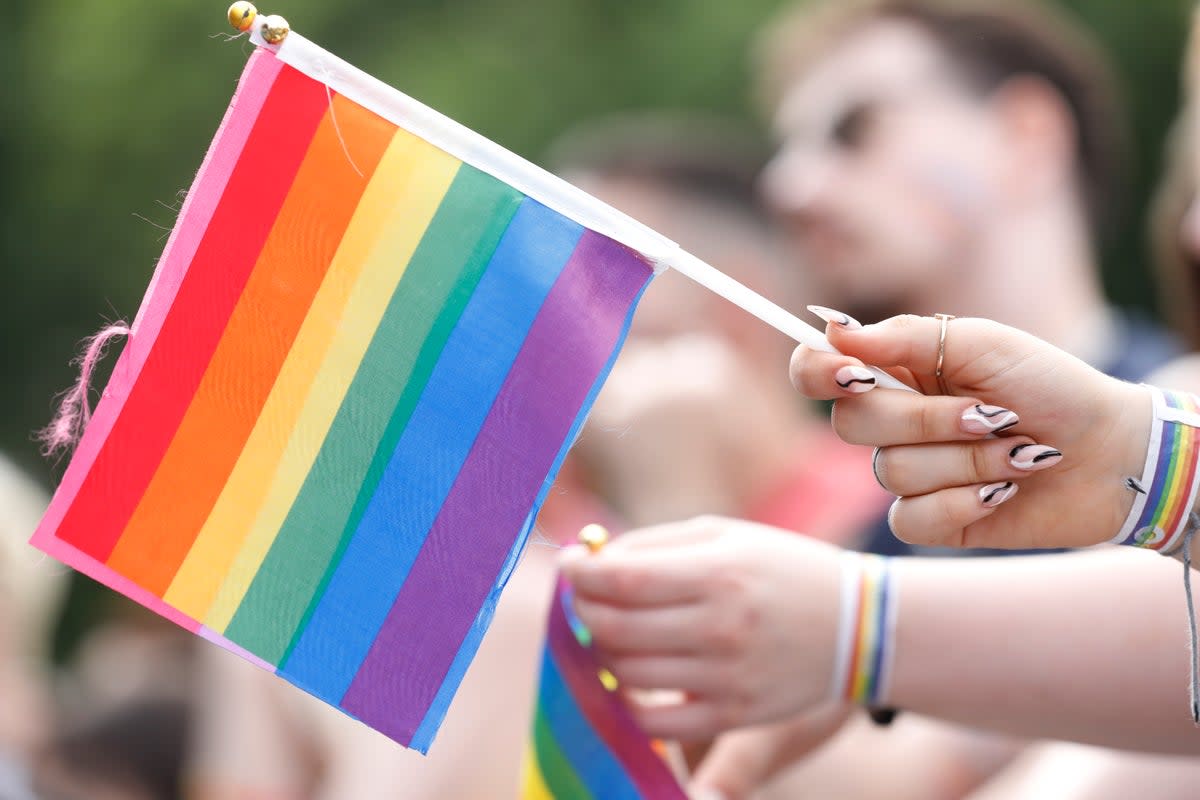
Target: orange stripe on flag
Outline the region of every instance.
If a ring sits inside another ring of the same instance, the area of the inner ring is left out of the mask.
[[[316,132],[262,252],[209,365],[168,450],[107,563],[138,584],[161,596],[166,590],[210,512],[249,435],[374,170],[395,131],[395,126],[337,95]],[[269,163],[256,165],[265,180],[273,180]]]

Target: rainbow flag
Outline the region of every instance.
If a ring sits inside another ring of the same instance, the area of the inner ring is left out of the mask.
[[[637,724],[617,692],[607,688],[591,648],[590,634],[573,612],[570,586],[560,580],[550,611],[530,747],[527,751],[521,800],[686,800],[687,796],[670,769],[659,744],[650,740]]]
[[[409,747],[425,752],[475,651],[549,487],[620,347],[636,302],[653,274],[647,258],[609,234],[655,246],[664,240],[506,151],[337,59],[293,32],[278,49],[259,41],[169,240],[111,380],[32,543],[188,629],[244,656]]]

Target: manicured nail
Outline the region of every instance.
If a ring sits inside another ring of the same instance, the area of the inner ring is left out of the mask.
[[[1048,446],[1036,444],[1024,444],[1012,448],[1009,452],[1009,462],[1014,468],[1025,471],[1035,471],[1050,467],[1060,462],[1064,455],[1054,448]]]
[[[982,505],[987,508],[993,508],[1003,503],[1008,500],[1018,492],[1018,485],[1013,482],[1001,482],[985,485],[979,490],[979,494]]]
[[[844,366],[835,373],[835,382],[843,389],[853,393],[864,393],[874,388],[877,380],[870,370],[860,366]]]
[[[1015,412],[998,406],[976,404],[964,412],[961,417],[963,431],[974,434],[983,434],[996,433],[1010,428],[1019,423],[1019,417]]]
[[[862,325],[852,317],[842,312],[829,308],[816,305],[808,305],[807,309],[827,323],[837,325],[848,330],[857,330],[862,328]]]

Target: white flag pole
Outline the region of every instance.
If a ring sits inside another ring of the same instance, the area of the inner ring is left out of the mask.
[[[827,340],[823,334],[783,308],[684,250],[679,249],[659,261],[662,265],[672,268],[745,310],[800,343],[812,349],[834,353],[838,352]],[[916,391],[877,367],[867,367],[875,375],[878,386],[909,391]]]

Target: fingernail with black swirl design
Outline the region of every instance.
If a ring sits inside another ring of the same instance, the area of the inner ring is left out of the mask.
[[[968,433],[975,434],[984,434],[997,433],[1013,427],[1020,422],[1018,415],[1014,412],[1005,408],[991,405],[976,404],[964,411],[961,417],[963,430]]]
[[[1048,468],[1060,462],[1064,455],[1055,448],[1037,444],[1024,444],[1012,448],[1009,452],[1009,462],[1014,468],[1024,471],[1034,471]]]
[[[835,381],[842,389],[854,393],[864,393],[874,388],[877,380],[870,370],[860,366],[844,366],[835,373]]]
[[[833,324],[841,327],[847,330],[857,330],[862,328],[862,325],[852,317],[840,311],[816,305],[808,305],[807,309],[827,323]]]
[[[986,508],[993,508],[1007,501],[1017,493],[1019,486],[1013,482],[999,482],[986,485],[980,488],[979,495],[982,505]]]

